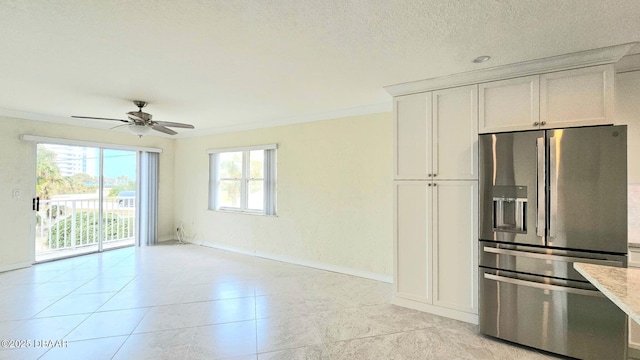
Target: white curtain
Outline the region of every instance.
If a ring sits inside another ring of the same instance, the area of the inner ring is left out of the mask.
[[[158,241],[158,173],[159,163],[159,154],[154,152],[147,152],[139,151],[138,178],[138,190],[136,220],[137,227],[136,232],[138,246],[147,245],[155,245]]]

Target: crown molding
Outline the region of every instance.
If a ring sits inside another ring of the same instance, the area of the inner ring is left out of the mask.
[[[615,63],[628,53],[637,43],[630,43],[546,58],[499,66],[445,76],[398,84],[384,87],[387,92],[393,96],[405,95],[433,90],[460,86],[531,75],[605,64]]]
[[[173,136],[173,138],[187,138],[226,133],[251,130],[311,122],[372,114],[391,112],[393,111],[393,104],[390,98],[388,102],[374,104],[334,110],[325,112],[315,113],[289,117],[279,118],[263,121],[222,127],[218,127],[194,131],[188,133],[183,133]]]
[[[624,57],[618,62],[615,65],[615,69],[616,73],[622,73],[627,72],[636,71],[640,70],[640,54],[635,54],[631,55],[628,55]]]

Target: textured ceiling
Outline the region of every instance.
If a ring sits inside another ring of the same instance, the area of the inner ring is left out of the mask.
[[[640,1],[636,0],[480,0],[300,0],[272,1],[188,0],[124,1],[84,0],[50,1],[0,0],[0,115],[103,128],[114,126],[109,122],[69,119],[70,115],[124,118],[124,113],[135,109],[130,100],[141,99],[151,103],[146,109],[157,120],[193,123],[197,130],[178,129],[182,136],[285,124],[344,115],[391,110],[390,98],[382,86],[636,41],[640,41]],[[471,59],[484,54],[493,56],[490,62],[474,65]]]

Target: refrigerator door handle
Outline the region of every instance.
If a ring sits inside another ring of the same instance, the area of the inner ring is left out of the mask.
[[[536,253],[518,250],[496,248],[484,246],[482,251],[489,253],[520,257],[537,259],[550,261],[571,262],[578,262],[617,267],[624,267],[625,265],[622,261],[598,259],[570,256]]]
[[[535,282],[517,279],[486,273],[484,273],[484,278],[487,279],[517,285],[530,287],[537,288],[545,290],[558,291],[580,295],[583,295],[595,297],[605,297],[600,291],[596,290],[588,290],[549,284]]]
[[[546,202],[545,185],[545,141],[544,137],[537,138],[537,204],[536,233],[540,237],[544,237],[546,232],[545,225],[546,220],[545,217]]]
[[[550,188],[549,198],[550,218],[548,228],[550,238],[556,238],[557,218],[558,210],[557,206],[558,202],[558,193],[557,170],[558,163],[557,144],[557,137],[553,136],[549,136],[549,168],[550,166],[549,172],[550,180],[549,178]]]

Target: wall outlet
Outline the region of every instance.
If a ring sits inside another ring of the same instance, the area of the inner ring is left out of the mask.
[[[12,193],[12,197],[15,198],[20,198],[22,193],[21,194],[21,189],[13,189]]]

